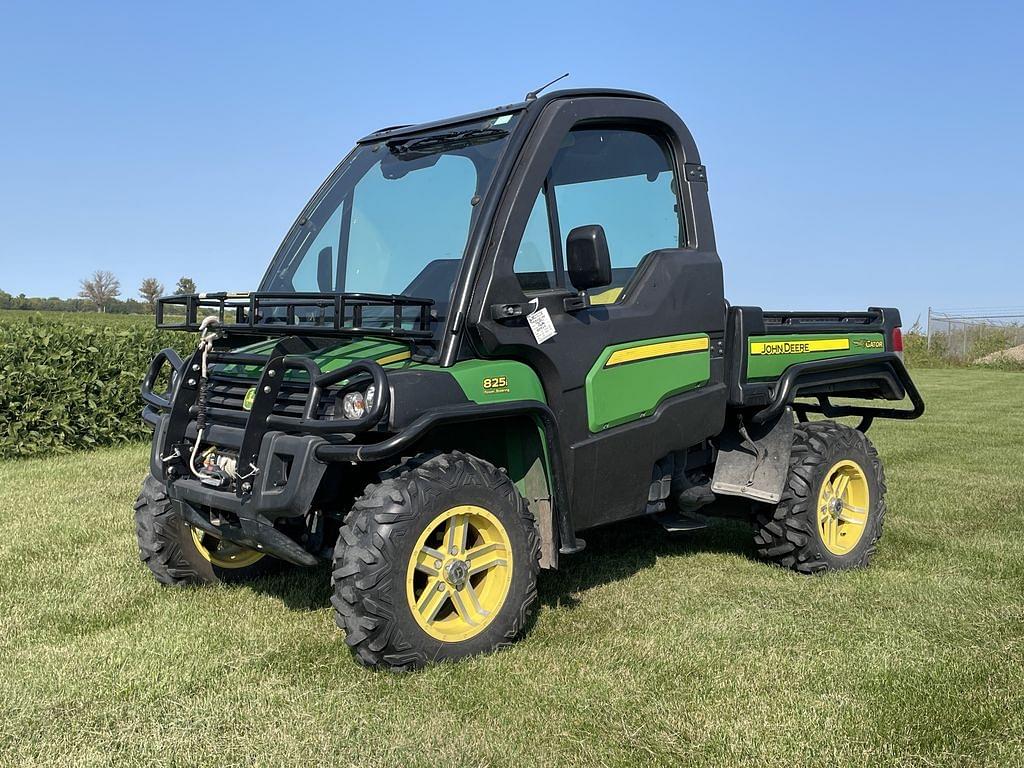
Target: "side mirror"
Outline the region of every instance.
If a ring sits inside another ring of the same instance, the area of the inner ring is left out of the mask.
[[[572,285],[581,291],[608,285],[612,282],[612,271],[609,251],[605,233],[601,225],[593,224],[574,228],[569,232],[566,242],[566,252],[568,273]]]
[[[327,293],[333,291],[333,271],[332,248],[328,246],[320,251],[318,255],[317,270],[317,283],[320,292]]]

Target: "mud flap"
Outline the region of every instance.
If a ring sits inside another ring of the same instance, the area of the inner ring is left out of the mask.
[[[745,425],[741,420],[724,431],[719,439],[719,448],[711,490],[716,494],[740,496],[767,503],[776,503],[780,501],[788,473],[790,456],[792,448],[794,423],[791,409],[787,407],[778,418],[766,424]]]

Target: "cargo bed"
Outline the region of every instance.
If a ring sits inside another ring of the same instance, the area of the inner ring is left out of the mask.
[[[912,419],[923,413],[923,403],[903,363],[900,313],[894,308],[870,308],[865,312],[842,313],[765,311],[758,307],[738,306],[728,308],[726,339],[726,370],[729,404],[750,414],[756,422],[767,421],[790,405],[803,421],[811,412],[830,416],[861,416],[863,429],[876,417]],[[831,397],[898,401],[910,396],[912,409],[896,409],[832,403]]]

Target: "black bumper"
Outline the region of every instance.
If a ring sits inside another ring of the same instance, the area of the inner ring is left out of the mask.
[[[294,436],[276,431],[267,432],[261,441],[258,464],[261,470],[249,480],[252,488],[248,491],[217,489],[202,483],[194,477],[171,473],[160,456],[170,416],[162,415],[155,421],[151,457],[151,473],[166,484],[168,495],[184,519],[192,526],[241,545],[259,550],[296,564],[315,565],[317,558],[273,526],[277,520],[305,515],[310,509],[327,465],[316,457],[316,450],[327,441],[317,436]],[[238,449],[245,430],[211,424],[204,439],[218,446]]]
[[[308,355],[310,344],[298,337],[285,337],[265,356],[200,348],[185,362],[173,350],[165,349],[156,355],[142,384],[143,419],[154,426],[150,472],[167,486],[168,495],[188,524],[217,536],[304,565],[316,564],[316,557],[274,526],[283,519],[302,517],[310,510],[327,465],[316,455],[328,435],[336,438],[372,428],[382,419],[389,405],[390,392],[383,367],[371,360],[356,361],[325,374]],[[208,385],[201,375],[207,363],[263,366],[248,413],[206,406],[200,396]],[[355,419],[317,418],[319,400],[329,388],[359,378],[373,384],[378,395],[362,416]],[[220,488],[202,483],[194,474],[190,457],[196,442],[231,449],[237,454],[237,475],[228,487]],[[301,371],[307,391],[301,418],[276,414],[274,408],[289,370]],[[165,365],[171,368],[169,388],[163,393],[154,391]]]

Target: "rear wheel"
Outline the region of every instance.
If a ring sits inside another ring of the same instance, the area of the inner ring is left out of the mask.
[[[235,545],[188,526],[175,510],[162,483],[150,475],[145,480],[135,506],[136,531],[140,558],[160,583],[173,586],[192,584],[247,581],[279,568],[281,562],[258,551]]]
[[[789,473],[781,501],[776,507],[761,506],[756,517],[755,542],[761,557],[804,574],[867,566],[881,537],[886,507],[884,497],[886,489],[882,464],[874,447],[862,432],[831,421],[798,424],[795,428]]]
[[[423,456],[399,466],[357,500],[340,531],[334,559],[333,583],[336,620],[358,660],[368,666],[384,666],[398,670],[415,668],[435,660],[459,658],[508,645],[524,630],[535,602],[540,549],[532,514],[508,477],[487,462],[461,453]]]

